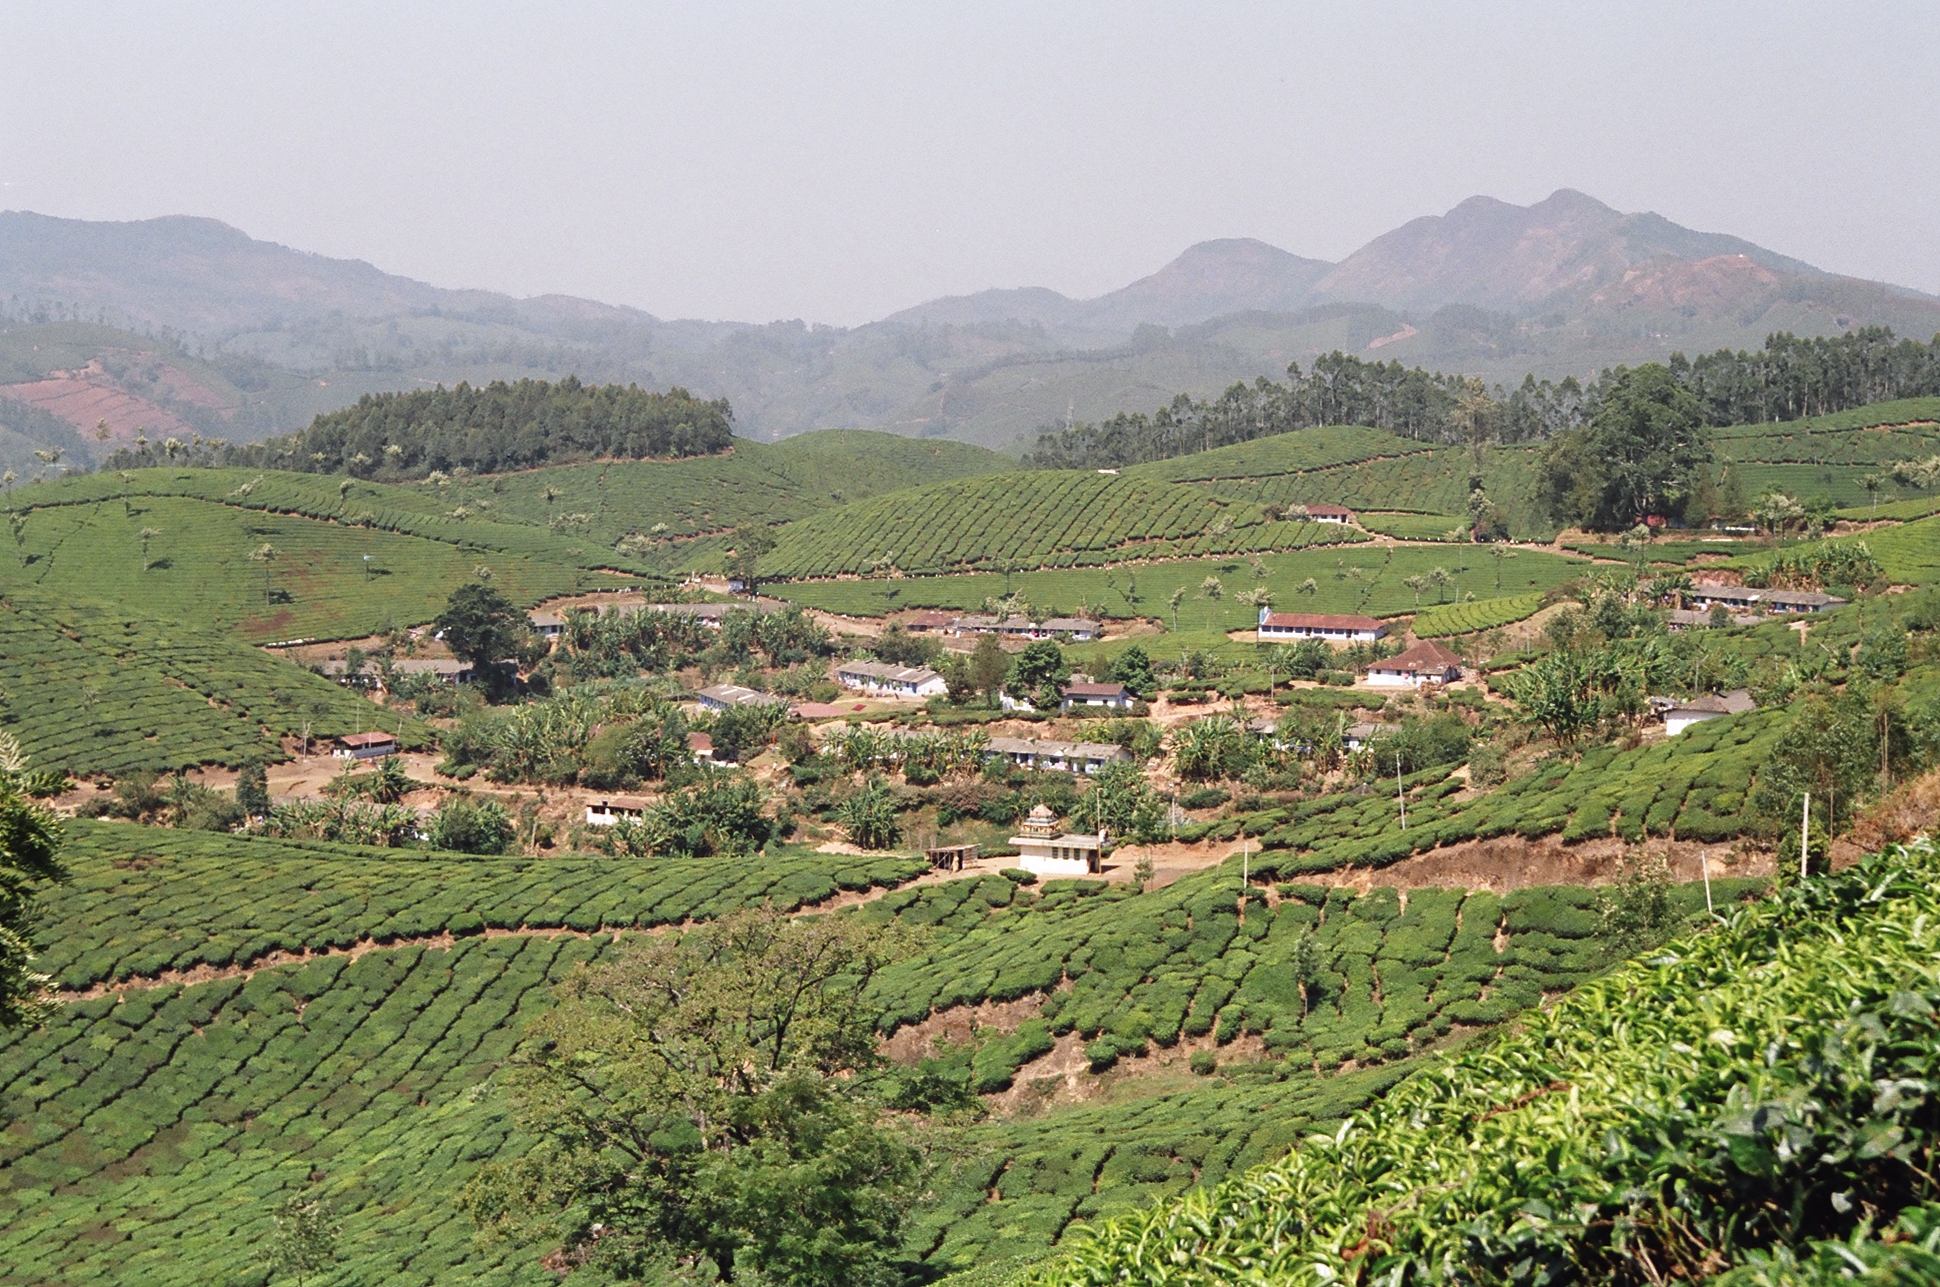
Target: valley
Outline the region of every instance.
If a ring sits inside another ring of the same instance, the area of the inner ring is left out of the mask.
[[[552,1052],[626,1027],[585,1019],[604,992],[708,944],[732,981],[706,1003],[724,1012],[786,992],[794,964],[734,975],[769,944],[833,944],[856,955],[804,993],[844,998],[829,1065],[788,1064],[791,1091],[851,1159],[861,1137],[909,1143],[892,1231],[846,1243],[885,1284],[1306,1282],[1357,1271],[1387,1166],[1453,1175],[1431,1217],[1380,1216],[1395,1257],[1494,1256],[1448,1239],[1456,1222],[1625,1282],[1605,1245],[1566,1220],[1514,1225],[1530,1201],[1634,1220],[1652,1130],[1763,1140],[1762,1127],[1710,1123],[1746,1082],[1828,1096],[1791,1013],[1889,1038],[1895,1078],[1926,1076],[1934,775],[1940,772],[1940,397],[1890,399],[1783,421],[1708,426],[1692,390],[1657,368],[1601,382],[1582,425],[1457,443],[1351,423],[1300,427],[1106,467],[1044,468],[967,443],[858,429],[715,441],[666,454],[580,451],[684,397],[532,383],[486,393],[537,407],[499,439],[442,396],[363,405],[405,427],[368,449],[319,419],[299,471],[289,439],[177,448],[10,485],[0,576],[0,727],[7,816],[58,826],[61,879],[21,876],[45,1012],[0,1040],[0,1283],[281,1282],[272,1250],[295,1202],[333,1213],[329,1284],[616,1282],[606,1195],[546,1189],[571,1138],[534,1098]],[[1925,1218],[1914,1165],[1934,1144],[1922,1100],[1878,1106],[1870,1080],[1838,1121],[1792,1125],[1892,1144],[1829,1166],[1888,1222]],[[1650,504],[1613,526],[1557,481],[1557,460],[1613,462],[1610,425],[1647,398],[1704,449],[1652,476]],[[1708,1275],[1854,1232],[1827,1214],[1793,1237],[1704,1201]],[[1790,1194],[1798,1168],[1731,1144],[1663,1163],[1665,1180]],[[583,1054],[602,1095],[647,1065],[693,1076],[646,1039],[627,1057]],[[636,1279],[714,1281],[716,1260],[665,1243]],[[671,1175],[698,1151],[671,1117],[642,1149]],[[1518,1161],[1500,1193],[1447,1159],[1470,1148]],[[454,453],[539,451],[558,459],[494,473]],[[794,1148],[788,1128],[747,1119],[748,1149]],[[1543,1147],[1582,1155],[1568,1173],[1529,1161]],[[1309,270],[1248,251],[1296,285]],[[743,1229],[739,1254],[783,1256]]]

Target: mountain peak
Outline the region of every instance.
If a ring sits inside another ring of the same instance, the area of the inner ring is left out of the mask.
[[[1625,214],[1581,192],[1566,187],[1526,207],[1485,196],[1470,197],[1443,215],[1418,218],[1368,243],[1316,283],[1315,295],[1329,300],[1379,303],[1390,307],[1428,309],[1455,303],[1520,313],[1556,300],[1584,304],[1634,271],[1661,261],[1697,262],[1725,255],[1742,255],[1772,273],[1816,275],[1820,270],[1737,238],[1687,229],[1653,213]]]

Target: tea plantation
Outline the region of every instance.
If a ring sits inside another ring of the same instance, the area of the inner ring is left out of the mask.
[[[1348,545],[1261,555],[1256,575],[1253,558],[1198,559],[1124,567],[945,576],[787,583],[765,586],[764,592],[828,612],[873,616],[909,607],[976,611],[985,599],[1015,592],[1032,604],[1073,611],[1081,604],[1106,618],[1159,617],[1172,626],[1171,594],[1183,590],[1177,618],[1181,631],[1253,629],[1258,610],[1233,599],[1236,592],[1257,587],[1268,590],[1275,611],[1330,612],[1390,616],[1428,610],[1472,592],[1480,600],[1546,590],[1592,569],[1590,562],[1526,548],[1498,564],[1483,546],[1420,547]],[[1439,567],[1451,575],[1448,586],[1415,592],[1404,583],[1406,578],[1429,573]],[[1207,598],[1203,586],[1209,575],[1221,581],[1220,599]]]
[[[1241,918],[1237,859],[1150,893],[1085,881],[1049,881],[1040,897],[1011,897],[999,876],[895,892],[857,914],[938,927],[933,949],[887,969],[871,992],[885,1033],[949,1008],[1044,994],[1041,1016],[977,1052],[976,1086],[986,1092],[1005,1089],[1020,1065],[1050,1049],[1053,1038],[1076,1031],[1094,1070],[1185,1038],[1209,1038],[1222,1045],[1245,1033],[1263,1035],[1267,1049],[1317,1071],[1407,1057],[1457,1027],[1497,1022],[1611,964],[1611,947],[1600,939],[1592,892],[1580,888],[1523,890],[1504,896],[1432,889],[1362,894],[1316,886],[1284,885],[1274,899],[1254,887]],[[1752,882],[1714,882],[1714,896],[1727,899],[1754,887]],[[1701,889],[1681,895],[1702,908]]]
[[[26,492],[36,503],[19,509],[14,549],[0,548],[0,594],[31,588],[66,601],[108,603],[209,628],[227,628],[255,641],[355,637],[433,619],[452,589],[469,579],[481,564],[492,569],[495,585],[521,604],[579,590],[628,584],[632,578],[594,570],[595,557],[532,529],[511,529],[528,540],[497,544],[454,532],[435,538],[182,496],[44,503],[58,488],[51,486]],[[266,544],[278,552],[267,564],[250,557]],[[100,474],[73,484],[102,484]]]
[[[1264,503],[1339,503],[1358,509],[1458,515],[1465,513],[1474,461],[1466,448],[1437,448],[1370,429],[1334,428],[1283,434],[1125,470],[1128,477],[1189,483],[1231,500]],[[1732,464],[1747,501],[1775,488],[1804,500],[1824,496],[1843,506],[1864,507],[1871,499],[1858,480],[1900,461],[1926,458],[1940,451],[1940,399],[1924,398],[1877,404],[1837,414],[1776,425],[1748,425],[1712,430],[1715,456]],[[1541,508],[1536,491],[1538,446],[1499,446],[1488,451],[1481,469],[1485,489],[1517,539],[1550,540],[1556,528]]]
[[[670,924],[768,900],[785,907],[907,879],[924,868],[911,859],[782,854],[753,862],[484,858],[260,840],[75,821],[69,825],[73,880],[46,899],[44,964],[66,988],[393,936],[456,934],[450,947],[404,945],[289,964],[187,986],[141,987],[63,1006],[55,1020],[0,1052],[0,1169],[0,1283],[265,1282],[261,1261],[274,1210],[291,1191],[325,1197],[345,1220],[338,1283],[546,1282],[536,1248],[477,1244],[450,1202],[477,1164],[524,1148],[496,1097],[479,1089],[564,969],[607,949],[605,935],[483,932],[491,927],[593,931]],[[1252,896],[1241,922],[1236,872],[1220,869],[1143,896],[1067,881],[1032,890],[993,875],[894,891],[853,913],[928,935],[924,958],[894,967],[878,987],[888,1029],[945,1006],[1073,983],[1047,998],[1042,1018],[984,1044],[972,1058],[979,1087],[997,1089],[1058,1032],[1079,1031],[1098,1066],[1186,1037],[1205,1042],[1261,1031],[1274,1059],[1168,1093],[973,1127],[917,1217],[910,1249],[944,1270],[1043,1256],[1072,1221],[1126,1211],[1263,1161],[1385,1091],[1412,1066],[1404,1057],[1456,1026],[1490,1022],[1607,964],[1583,890],[1537,890],[1507,897],[1380,891],[1360,897],[1301,887]],[[1316,1076],[1346,1058],[1382,1065],[1359,1072]]]
[[[679,539],[728,530],[744,522],[787,522],[886,492],[1016,468],[1008,457],[968,444],[869,431],[830,430],[798,435],[773,445],[737,439],[730,454],[667,462],[647,461],[604,462],[457,481],[437,490],[448,508],[463,503],[500,520],[558,527],[562,533],[582,537],[590,546],[609,550],[630,534],[653,534],[673,552]]]
[[[328,737],[372,728],[373,709],[355,695],[294,665],[209,631],[133,615],[15,596],[0,604],[0,730],[16,738],[36,766],[80,774],[162,771],[205,764],[236,765],[250,759],[281,759],[280,735],[298,735],[307,723],[313,736]],[[413,719],[385,715],[386,731],[397,731],[407,746],[428,744],[428,732]]]
[[[1060,1110],[1046,1116],[989,1122],[972,1133],[978,1152],[940,1177],[936,1194],[914,1220],[909,1242],[935,1268],[970,1270],[1039,1259],[1077,1222],[1137,1210],[1201,1184],[1212,1184],[1279,1156],[1311,1132],[1325,1131],[1406,1076],[1418,1063],[1409,1061],[1322,1078],[1299,1075],[1269,1064],[1236,1070],[1199,1088]]]
[[[925,575],[964,569],[1088,566],[1132,558],[1189,558],[1206,554],[1266,552],[1364,540],[1366,534],[1338,525],[1266,520],[1257,506],[1227,505],[1196,488],[1078,471],[1036,471],[994,475],[888,494],[788,525],[780,532],[778,548],[762,562],[767,575],[795,579],[867,573],[889,567]]]
[[[1431,607],[1415,617],[1412,627],[1417,636],[1423,638],[1453,636],[1501,627],[1527,619],[1543,607],[1543,594],[1533,593]]]
[[[469,1223],[453,1216],[453,1198],[477,1164],[517,1145],[502,1106],[473,1094],[516,1044],[524,1016],[549,999],[547,985],[598,948],[573,938],[509,937],[466,940],[448,950],[402,949],[315,962],[187,987],[158,988],[67,1005],[49,1025],[0,1047],[0,1115],[12,1123],[0,1135],[0,1283],[49,1287],[85,1284],[264,1284],[273,1213],[288,1192],[316,1192],[345,1219],[336,1283],[550,1283],[532,1248],[475,1246]]]
[[[1557,834],[1566,842],[1613,835],[1635,842],[1651,836],[1719,843],[1742,836],[1749,820],[1743,809],[1758,767],[1771,757],[1787,714],[1775,709],[1702,722],[1678,737],[1626,751],[1607,746],[1590,749],[1577,759],[1562,755],[1485,794],[1465,797],[1465,781],[1434,769],[1410,776],[1404,783],[1409,793],[1407,830],[1401,830],[1396,799],[1390,794],[1336,794],[1246,816],[1223,825],[1260,836],[1264,849],[1253,870],[1269,876],[1338,870],[1350,866],[1378,868],[1439,845],[1513,835],[1531,839]]]
[[[272,953],[346,948],[363,940],[478,934],[489,928],[563,929],[580,932],[676,924],[766,902],[791,910],[850,891],[900,884],[925,869],[920,860],[788,853],[752,862],[665,859],[626,861],[597,856],[543,859],[471,856],[346,846],[75,821],[68,824],[71,879],[45,897],[45,946],[36,967],[67,989],[203,966],[245,965]]]
[[[1736,912],[1725,927],[1659,949],[1521,1021],[1511,1033],[1420,1072],[1371,1103],[1333,1136],[1309,1140],[1283,1161],[1099,1226],[1036,1277],[1037,1283],[1210,1286],[1238,1281],[1298,1285],[1349,1282],[1376,1265],[1394,1281],[1630,1283],[1649,1264],[1661,1281],[1702,1281],[1737,1264],[1765,1266],[1733,1282],[1931,1282],[1918,1248],[1897,1274],[1883,1229],[1935,1198],[1928,1162],[1939,1139],[1928,1090],[1940,1072],[1940,895],[1931,843],[1878,856],[1845,873],[1818,877]],[[1808,1276],[1773,1265],[1767,1253],[1815,1254],[1811,1241],[1858,1244]]]

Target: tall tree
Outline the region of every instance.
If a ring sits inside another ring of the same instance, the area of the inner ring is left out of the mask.
[[[0,1030],[36,1022],[45,1008],[36,998],[46,978],[31,971],[33,953],[29,936],[34,924],[34,895],[40,886],[67,878],[58,856],[63,834],[59,822],[50,811],[33,801],[27,793],[31,782],[17,741],[0,734]]]
[[[898,946],[878,928],[833,915],[797,918],[766,909],[741,912],[683,934],[638,944],[618,959],[574,973],[558,990],[558,1003],[536,1021],[504,1077],[523,1125],[542,1142],[519,1161],[487,1165],[466,1189],[461,1202],[478,1222],[501,1232],[554,1237],[610,1274],[627,1279],[653,1278],[678,1258],[706,1260],[722,1283],[748,1279],[813,1287],[884,1282],[906,1218],[920,1157],[875,1097],[876,1033],[863,994]]]
[[[475,581],[465,584],[452,593],[445,608],[434,623],[452,653],[471,664],[481,682],[494,687],[501,672],[495,663],[519,655],[529,636],[528,622],[498,589]]]
[[[1679,514],[1711,453],[1699,402],[1664,365],[1654,363],[1616,371],[1589,426],[1560,435],[1543,454],[1543,490],[1553,518],[1601,531],[1623,531],[1653,514]]]

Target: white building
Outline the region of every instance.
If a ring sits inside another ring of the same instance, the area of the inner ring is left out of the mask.
[[[610,826],[623,819],[637,823],[643,818],[646,806],[645,800],[622,797],[608,798],[588,803],[586,810],[586,823],[590,826]]]
[[[1262,607],[1258,621],[1257,636],[1261,641],[1272,640],[1318,638],[1336,643],[1373,642],[1385,636],[1386,628],[1382,622],[1366,616],[1299,613],[1272,613]]]
[[[696,695],[697,700],[704,709],[715,712],[721,712],[740,706],[788,705],[784,698],[760,692],[739,685],[721,684],[704,687]]]
[[[1698,583],[1685,597],[1698,609],[1707,611],[1715,603],[1721,603],[1734,612],[1779,614],[1820,612],[1847,603],[1844,599],[1820,592],[1765,589],[1710,583]]]
[[[1309,520],[1317,523],[1350,524],[1355,521],[1355,512],[1346,507],[1327,503],[1305,505]]]
[[[1376,722],[1358,722],[1347,726],[1343,732],[1343,744],[1348,751],[1358,751],[1370,745],[1377,739],[1400,732],[1400,725]]]
[[[875,661],[852,661],[839,664],[836,673],[836,679],[846,687],[868,692],[911,697],[928,697],[946,693],[948,686],[943,676],[930,668],[904,667]]]
[[[341,736],[337,740],[338,746],[333,755],[340,758],[369,759],[383,758],[397,753],[399,749],[395,735],[378,731]]]
[[[1088,774],[1094,774],[1110,763],[1129,762],[1132,758],[1130,752],[1114,744],[1092,744],[1048,740],[993,737],[986,744],[986,753],[992,756],[1002,756],[1019,767]]]
[[[1037,623],[1024,616],[1001,618],[979,615],[965,615],[949,622],[949,630],[953,635],[994,633],[1003,636],[1036,640],[1068,635],[1075,643],[1097,639],[1101,632],[1099,623],[1085,619],[1054,617]]]
[[[545,611],[535,611],[529,614],[529,622],[535,634],[544,639],[550,640],[557,639],[563,632],[565,624],[564,617],[556,613]]]
[[[1421,642],[1396,657],[1375,662],[1370,665],[1367,678],[1369,685],[1419,687],[1428,683],[1449,683],[1459,681],[1461,674],[1461,658],[1442,645],[1432,642]]]
[[[1675,736],[1702,722],[1756,709],[1756,704],[1746,690],[1735,690],[1719,695],[1706,695],[1664,711],[1665,728],[1668,736]]]
[[[1067,834],[1059,832],[1054,816],[1046,806],[1040,804],[1034,808],[1022,826],[1020,835],[1011,837],[1011,844],[1019,849],[1018,866],[1041,877],[1082,876],[1099,873],[1106,834]]]
[[[1136,696],[1125,684],[1115,683],[1079,682],[1066,684],[1062,690],[1061,710],[1068,712],[1075,707],[1087,707],[1120,710],[1129,710],[1136,700]]]

